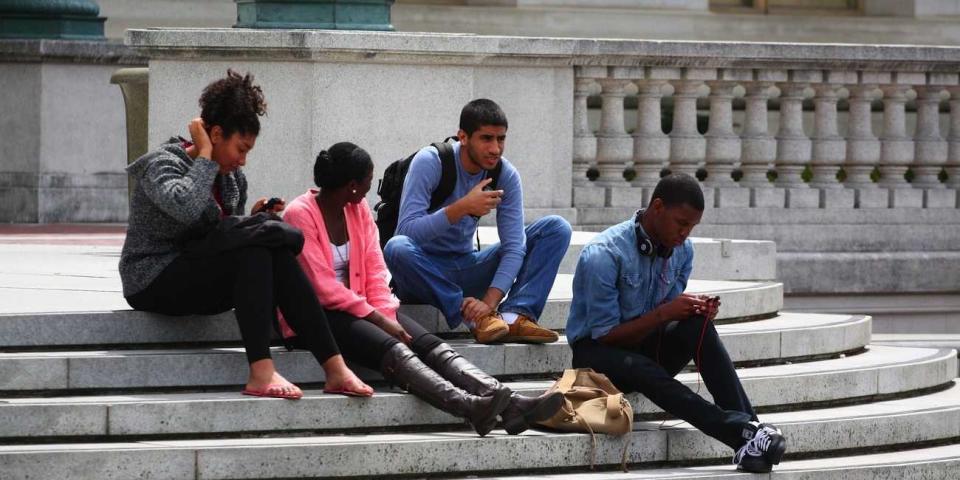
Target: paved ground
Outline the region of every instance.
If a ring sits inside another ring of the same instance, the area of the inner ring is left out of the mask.
[[[0,314],[36,312],[94,311],[129,309],[121,294],[121,286],[117,270],[117,263],[125,235],[126,225],[0,225]]]

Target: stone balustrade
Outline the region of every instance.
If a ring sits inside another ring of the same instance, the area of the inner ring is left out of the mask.
[[[703,176],[708,205],[716,207],[823,208],[957,208],[960,177],[960,48],[951,47],[648,41],[507,37],[453,34],[205,29],[129,30],[127,42],[151,58],[151,87],[163,100],[150,100],[150,139],[153,144],[182,129],[183,120],[194,115],[196,92],[230,66],[256,73],[270,99],[272,114],[257,152],[267,158],[284,158],[290,167],[280,170],[253,161],[247,170],[257,179],[256,195],[301,193],[316,150],[334,141],[353,139],[373,153],[378,169],[420,146],[452,134],[460,106],[472,97],[490,97],[503,105],[511,119],[508,155],[524,177],[524,203],[532,212],[558,212],[575,218],[581,208],[642,205],[664,169]],[[950,109],[949,129],[941,127],[941,104]],[[871,111],[877,99],[882,100],[882,112]],[[600,114],[591,111],[598,96]],[[812,101],[812,115],[803,108]]]
[[[701,175],[709,207],[842,208],[960,208],[957,192],[960,178],[960,91],[957,68],[945,69],[939,62],[916,62],[900,68],[873,68],[861,61],[827,61],[801,68],[771,68],[777,59],[753,63],[748,60],[717,68],[661,66],[665,59],[641,60],[634,66],[575,65],[574,118],[573,205],[577,207],[612,207],[644,204],[663,170]],[[591,135],[586,102],[591,94],[602,97],[600,128]],[[636,125],[624,125],[624,91],[635,88],[637,99]],[[883,98],[882,129],[874,131],[871,104],[875,98]],[[734,126],[733,101],[736,93],[745,97],[740,132]],[[811,129],[804,129],[803,101],[811,96],[814,107]],[[907,99],[916,95],[915,131],[908,131]],[[845,128],[841,129],[837,102],[844,97],[849,104]],[[775,131],[768,120],[770,98],[779,98]],[[949,131],[941,131],[941,104],[949,105]],[[709,111],[697,111],[697,98],[708,97]],[[698,115],[708,117],[705,134],[698,129]],[[662,114],[673,117],[667,134],[663,131]]]

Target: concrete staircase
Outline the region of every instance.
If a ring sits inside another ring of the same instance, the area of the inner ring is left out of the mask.
[[[629,395],[637,416],[635,431],[627,438],[597,436],[594,451],[590,435],[530,431],[515,437],[498,430],[481,440],[465,423],[383,383],[378,373],[358,368],[358,373],[377,387],[378,393],[368,400],[321,394],[322,372],[308,353],[275,348],[275,357],[284,375],[305,387],[305,397],[297,402],[240,396],[247,369],[232,314],[211,317],[173,318],[130,311],[120,298],[115,269],[117,246],[0,245],[0,457],[0,479],[51,478],[288,478],[390,476],[548,476],[560,478],[738,478],[726,447],[665,414],[640,395]],[[871,317],[860,315],[782,313],[783,287],[775,281],[776,252],[772,242],[697,240],[694,278],[688,290],[717,293],[723,300],[717,326],[761,419],[778,424],[790,440],[787,460],[770,476],[777,478],[954,478],[960,462],[960,390],[955,349],[871,345]],[[403,307],[424,325],[448,338],[464,355],[517,390],[534,394],[544,390],[571,361],[565,338],[552,345],[476,345],[461,331],[449,331],[433,308]],[[590,234],[577,233],[542,320],[548,326],[562,330],[569,305],[571,274],[577,254]],[[28,274],[44,278],[44,293],[18,291],[11,281]],[[679,378],[708,399],[709,394],[692,369]],[[615,473],[625,442],[631,473]],[[492,241],[491,232],[483,231],[483,242]],[[588,474],[592,460],[600,471]]]

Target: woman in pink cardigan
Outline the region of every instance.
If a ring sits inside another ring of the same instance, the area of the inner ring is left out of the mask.
[[[299,228],[304,234],[305,244],[299,260],[326,312],[331,329],[344,357],[363,366],[381,371],[385,379],[444,411],[467,419],[479,435],[484,436],[496,426],[498,414],[502,417],[504,427],[511,435],[525,430],[531,422],[549,418],[561,407],[562,395],[558,393],[532,398],[516,394],[461,356],[450,346],[405,315],[398,315],[399,302],[389,287],[390,277],[380,248],[378,231],[365,197],[372,184],[373,164],[368,153],[352,143],[340,142],[319,153],[314,168],[314,180],[319,189],[312,189],[295,199],[287,206],[284,220]]]

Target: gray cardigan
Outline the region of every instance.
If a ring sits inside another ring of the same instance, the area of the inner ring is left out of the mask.
[[[239,169],[226,175],[218,175],[218,163],[202,157],[193,160],[181,145],[181,139],[171,138],[168,142],[142,156],[126,168],[131,180],[137,182],[131,199],[127,233],[119,263],[119,270],[125,298],[141,292],[180,254],[177,244],[184,236],[201,234],[215,226],[220,221],[220,209],[212,194],[214,182],[219,183],[225,214],[243,214],[247,185],[245,177]]]

